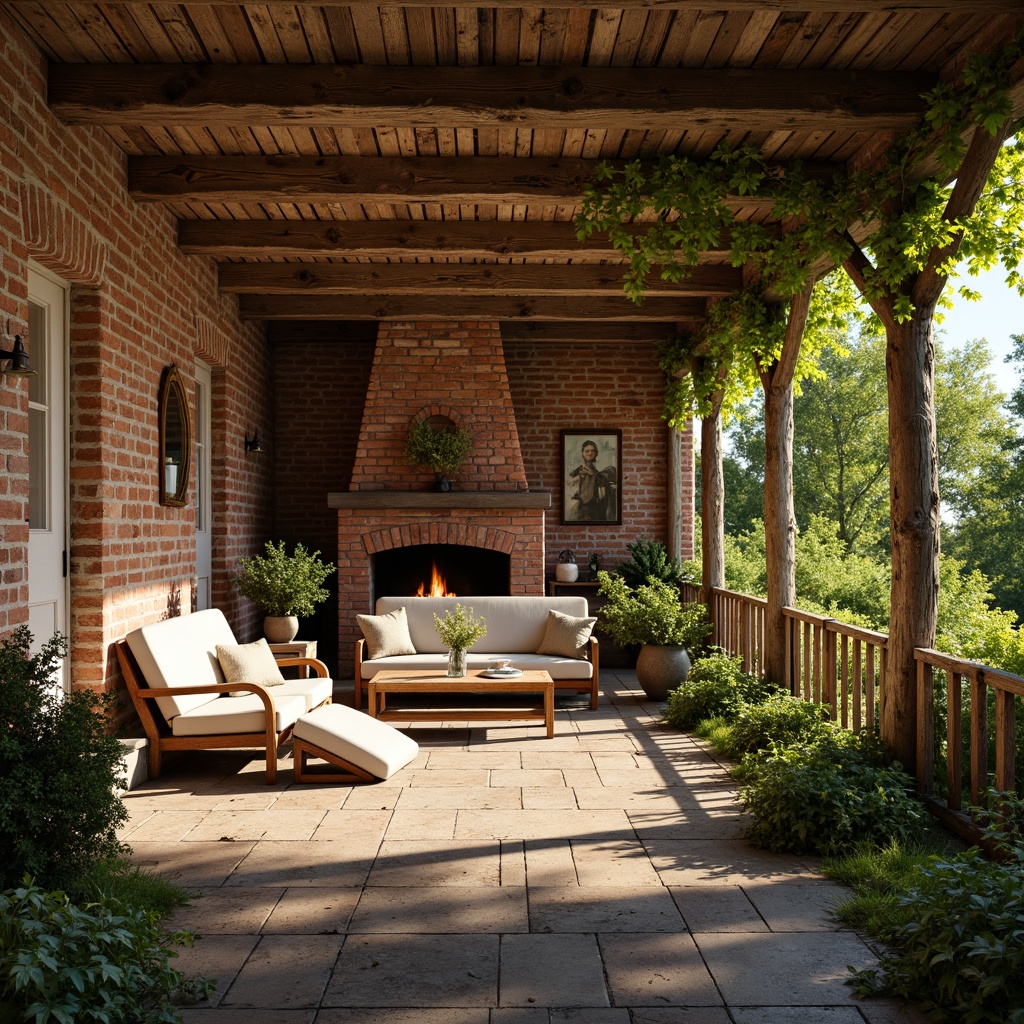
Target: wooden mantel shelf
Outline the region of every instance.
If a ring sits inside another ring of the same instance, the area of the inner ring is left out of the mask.
[[[412,509],[467,510],[525,508],[547,509],[551,507],[551,494],[547,491],[465,491],[440,492],[375,490],[352,492],[333,492],[328,494],[328,507],[338,509]]]

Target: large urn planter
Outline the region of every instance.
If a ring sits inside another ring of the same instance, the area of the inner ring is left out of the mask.
[[[639,652],[636,668],[638,682],[649,699],[660,702],[667,700],[668,692],[680,686],[686,679],[691,667],[691,662],[686,648],[681,646],[667,646],[643,645]]]

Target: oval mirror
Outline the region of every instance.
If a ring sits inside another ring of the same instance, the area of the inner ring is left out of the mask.
[[[160,427],[160,462],[159,471],[161,504],[172,506],[184,506],[189,475],[191,444],[190,420],[183,383],[176,367],[172,365],[166,369],[161,386],[159,407]]]

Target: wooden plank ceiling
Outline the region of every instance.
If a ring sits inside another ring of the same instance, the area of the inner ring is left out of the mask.
[[[603,239],[577,243],[571,225],[582,187],[600,160],[650,159],[667,153],[704,157],[720,142],[756,144],[773,161],[813,161],[825,172],[865,159],[916,121],[922,92],[954,70],[967,52],[1001,44],[1024,18],[1021,0],[796,0],[799,10],[777,0],[650,0],[610,3],[567,0],[534,9],[507,4],[438,6],[416,0],[385,6],[361,2],[66,3],[17,1],[2,4],[50,60],[49,103],[67,124],[99,126],[127,153],[129,189],[138,202],[165,204],[178,219],[181,250],[219,261],[221,289],[238,295],[242,316],[276,321],[281,338],[294,334],[296,320],[344,324],[407,317],[500,319],[508,340],[653,340],[704,316],[707,302],[740,286],[742,270],[729,265],[727,236],[705,254],[693,278],[677,286],[654,281],[648,301],[636,308],[621,293],[621,258]],[[731,202],[737,221],[770,218],[765,205],[737,196]]]

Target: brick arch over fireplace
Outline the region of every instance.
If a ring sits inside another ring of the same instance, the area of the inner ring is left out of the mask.
[[[430,521],[377,530],[364,534],[361,541],[368,556],[396,548],[418,545],[448,544],[488,549],[511,555],[515,547],[517,536],[511,532],[489,526],[460,522]]]

